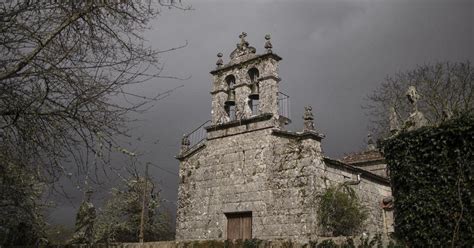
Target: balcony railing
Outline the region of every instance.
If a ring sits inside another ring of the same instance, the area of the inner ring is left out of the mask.
[[[207,137],[207,132],[205,129],[206,126],[210,125],[211,121],[212,120],[207,120],[207,121],[203,123],[198,127],[193,130],[187,134],[186,133],[184,138],[183,136],[183,139],[187,139],[189,143],[188,148],[184,150],[190,150],[202,143]]]
[[[205,127],[210,125],[212,121],[208,120],[199,126],[188,133],[184,135],[182,142],[182,147],[183,151],[187,151],[192,149],[196,147],[202,143],[207,137],[207,131]],[[278,99],[277,97],[278,109],[279,115],[290,119],[290,100],[289,96],[282,92],[278,92]],[[259,102],[256,101],[252,103],[252,114],[256,115],[260,114],[259,107],[258,108]],[[235,120],[235,108],[230,108],[228,111],[231,120]]]
[[[290,98],[287,94],[280,92],[278,92],[278,107],[279,115],[285,117],[289,119],[291,119],[290,112]]]
[[[278,92],[277,105],[278,103],[278,111],[279,115],[283,116],[289,119],[290,119],[290,99],[288,95],[284,93],[280,92]],[[261,114],[259,107],[260,102],[253,100],[252,103],[251,109],[252,111],[252,115],[257,115]]]

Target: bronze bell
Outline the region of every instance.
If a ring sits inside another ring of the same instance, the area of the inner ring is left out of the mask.
[[[259,98],[259,87],[257,83],[252,83],[251,86],[251,93],[249,94],[249,98],[253,100],[258,100]]]
[[[227,100],[225,101],[225,105],[228,106],[234,106],[235,104],[235,90],[231,89],[228,92]]]

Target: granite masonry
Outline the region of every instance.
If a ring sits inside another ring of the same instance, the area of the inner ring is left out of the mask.
[[[245,39],[246,34],[242,33],[237,47],[230,55],[230,61],[224,65],[221,52],[218,55],[217,68],[211,72],[213,79],[211,92],[212,100],[212,116],[209,125],[204,127],[204,139],[190,140],[193,134],[184,135],[182,142],[183,146],[177,158],[180,162],[179,174],[180,180],[176,232],[176,240],[209,240],[251,238],[270,240],[281,239],[288,239],[300,242],[306,242],[325,235],[317,222],[316,209],[316,196],[329,186],[340,183],[349,182],[369,211],[369,218],[364,228],[367,233],[390,233],[390,209],[385,206],[383,201],[392,195],[387,178],[337,160],[325,157],[321,149],[321,141],[325,136],[315,130],[311,108],[307,107],[304,114],[305,126],[302,132],[287,131],[284,126],[290,122],[287,96],[279,92],[280,79],[278,74],[279,56],[273,53],[269,35],[265,36],[265,53],[258,55]]]

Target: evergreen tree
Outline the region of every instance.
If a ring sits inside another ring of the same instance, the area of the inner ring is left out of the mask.
[[[139,238],[143,200],[145,195],[145,214],[144,237],[145,241],[154,241],[172,239],[174,236],[170,223],[170,218],[164,211],[161,205],[160,192],[150,180],[145,180],[145,178],[137,176],[126,181],[124,189],[116,188],[112,189],[111,197],[106,202],[102,210],[99,214],[95,227],[95,236],[96,242],[102,243],[117,242],[137,242]]]

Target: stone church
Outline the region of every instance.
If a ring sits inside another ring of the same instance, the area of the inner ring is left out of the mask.
[[[303,114],[304,128],[299,132],[287,131],[285,126],[289,124],[289,97],[279,91],[278,65],[282,58],[272,51],[270,36],[265,36],[264,53],[260,54],[245,39],[247,33],[242,33],[236,48],[231,54],[228,63],[224,63],[222,54],[218,53],[217,68],[211,72],[213,79],[211,92],[212,100],[211,120],[183,137],[181,150],[177,158],[180,162],[179,171],[179,188],[176,233],[176,240],[231,239],[289,239],[302,242],[316,239],[324,234],[317,221],[314,196],[331,185],[346,183],[356,191],[360,199],[369,211],[369,217],[363,231],[370,233],[386,233],[391,231],[389,201],[391,194],[389,182],[383,171],[383,159],[359,164],[353,162],[366,159],[360,154],[350,155],[341,160],[326,157],[320,148],[324,135],[315,130],[311,108],[307,106]],[[371,155],[376,153],[372,146],[368,148]]]

